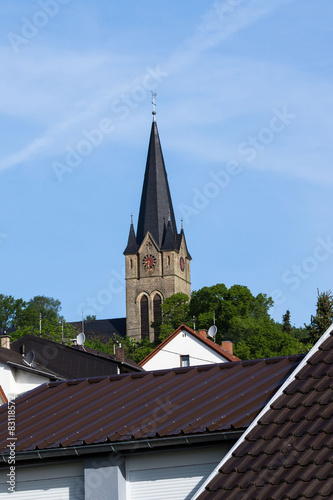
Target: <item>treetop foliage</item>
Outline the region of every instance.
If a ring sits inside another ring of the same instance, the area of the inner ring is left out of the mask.
[[[158,335],[157,342],[151,343],[147,340],[136,342],[132,339],[119,337],[118,341],[124,345],[126,356],[138,363],[163,340],[182,324],[195,325],[196,330],[207,329],[215,323],[217,330],[216,342],[220,344],[222,340],[231,340],[234,345],[234,354],[243,360],[303,353],[307,352],[333,322],[333,296],[331,291],[318,293],[316,313],[304,328],[292,326],[290,310],[286,311],[282,318],[282,323],[275,322],[269,312],[274,300],[264,294],[253,295],[246,286],[234,285],[228,288],[222,283],[209,287],[205,287],[193,292],[191,298],[180,292],[166,299],[162,305],[162,320],[153,324]],[[12,341],[28,333],[58,341],[75,336],[76,332],[71,325],[68,325],[60,313],[61,309],[60,301],[51,297],[37,296],[28,301],[0,294],[0,328],[4,330],[11,328],[16,329],[11,335]],[[97,350],[114,354],[114,345],[112,341],[107,344],[102,343],[97,339],[85,341],[87,345]],[[91,322],[97,318],[92,316],[85,319]]]
[[[311,316],[310,325],[305,325],[309,338],[310,342],[315,343],[333,322],[333,298],[332,293],[330,290],[327,292],[320,292],[317,288],[317,297],[316,316]]]

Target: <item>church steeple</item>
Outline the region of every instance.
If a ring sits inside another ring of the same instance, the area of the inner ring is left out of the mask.
[[[133,224],[133,216],[131,216],[131,222],[128,240],[127,246],[124,252],[125,255],[130,254],[136,254],[137,250],[137,243],[135,235],[135,232]]]
[[[191,292],[190,271],[190,263],[191,257],[187,248],[183,227],[178,235],[166,170],[155,117],[155,101],[153,100],[154,110],[145,172],[136,235],[132,220],[130,228],[127,246],[124,252],[126,263],[126,320],[127,336],[138,340],[148,338],[152,341],[158,336],[158,330],[152,324],[158,322],[161,317],[161,305],[165,299],[176,293],[181,292],[190,296]]]
[[[154,239],[160,249],[163,245],[163,239],[165,231],[165,221],[170,221],[171,228],[174,234],[177,234],[177,230],[170,192],[160,141],[156,121],[153,121],[151,131],[142,193],[137,232],[137,243],[139,247],[148,231]]]

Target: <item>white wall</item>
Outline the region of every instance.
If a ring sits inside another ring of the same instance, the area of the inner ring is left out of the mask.
[[[14,378],[11,371],[10,367],[6,364],[4,363],[0,363],[0,384],[6,396],[7,397],[13,393],[14,385]]]
[[[23,393],[33,389],[38,386],[44,383],[49,381],[49,378],[31,373],[27,371],[11,367],[4,363],[0,363],[0,384],[7,398],[10,396],[15,397]]]
[[[186,449],[175,451],[164,451],[141,454],[139,453],[127,458],[126,463],[127,491],[127,500],[189,500],[195,492],[214,469],[231,447],[228,443],[216,447],[194,448],[190,450]]]
[[[144,370],[154,370],[170,368],[175,368],[180,366],[180,355],[190,355],[190,366],[225,362],[229,361],[227,359],[215,352],[191,334],[185,331],[181,332],[173,339],[151,359],[143,366]]]
[[[15,466],[15,491],[11,492],[7,489],[11,486],[6,482],[8,481],[9,465],[0,469],[0,499],[4,500],[8,497],[13,500],[84,500],[83,462],[61,464],[45,465],[35,465],[21,468],[18,462]]]

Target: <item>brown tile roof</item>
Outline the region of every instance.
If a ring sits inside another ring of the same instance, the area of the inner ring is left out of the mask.
[[[267,407],[230,452],[231,457],[225,456],[215,474],[197,498],[203,500],[269,499],[273,500],[292,499],[333,499],[333,325],[295,371],[290,379],[273,398]]]
[[[229,352],[228,351],[212,341],[202,336],[194,330],[187,326],[182,324],[153,351],[146,356],[139,364],[142,367],[180,333],[185,330],[208,347],[224,357],[229,361],[239,361],[239,358]]]
[[[273,394],[300,362],[301,356],[286,357],[165,370],[150,372],[142,372],[99,378],[47,383],[16,399],[16,451],[69,447],[102,443],[115,443],[124,441],[151,440],[157,441],[161,438],[202,435],[215,435],[219,432],[244,431]],[[6,415],[7,407],[0,407],[0,449],[6,453],[8,433]]]

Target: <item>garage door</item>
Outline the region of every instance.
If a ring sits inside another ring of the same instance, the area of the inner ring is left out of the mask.
[[[84,500],[83,475],[83,463],[70,463],[61,465],[35,466],[30,466],[26,468],[21,468],[17,466],[15,472],[16,479],[15,492],[11,493],[11,500]],[[0,472],[0,500],[8,498],[9,491],[8,476],[9,468],[3,468]]]

